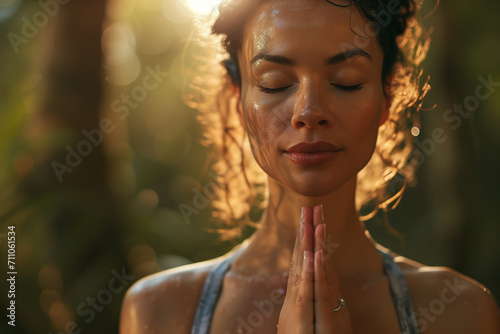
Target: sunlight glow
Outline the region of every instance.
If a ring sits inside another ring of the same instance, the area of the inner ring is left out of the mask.
[[[197,16],[199,15],[201,16],[210,14],[214,8],[218,7],[218,6],[221,2],[221,0],[180,0],[193,14]]]

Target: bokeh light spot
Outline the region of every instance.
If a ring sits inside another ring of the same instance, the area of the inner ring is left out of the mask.
[[[57,308],[53,308],[54,304],[58,303],[62,303],[62,300],[61,295],[57,292],[52,290],[46,289],[41,292],[41,294],[39,299],[40,303],[40,306],[44,312],[52,316],[59,315],[53,313],[61,310],[62,309],[55,307]]]
[[[127,85],[133,82],[139,75],[141,68],[140,62],[135,52],[136,45],[136,41],[134,33],[128,25],[120,23],[116,23],[109,26],[104,30],[102,38],[103,51],[105,59],[106,66],[110,68],[109,75],[107,79],[115,85]]]
[[[138,243],[137,243],[130,248],[127,253],[127,261],[130,266],[133,275],[144,276],[152,273],[157,271],[161,269],[157,262],[157,258],[156,253],[152,247],[143,241]],[[139,239],[136,239],[135,242],[139,241]]]
[[[158,204],[159,200],[159,196],[158,195],[154,190],[150,189],[143,189],[137,196],[137,202],[143,207],[151,208],[155,208]]]

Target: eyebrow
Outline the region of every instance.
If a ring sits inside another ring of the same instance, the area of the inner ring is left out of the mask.
[[[292,66],[296,63],[291,59],[283,56],[276,55],[272,55],[267,53],[258,53],[250,62],[250,64],[253,64],[260,60],[263,60],[281,65]]]
[[[357,48],[353,48],[355,49],[350,49],[343,52],[337,54],[325,60],[325,65],[333,65],[343,61],[349,60],[351,58],[359,56],[364,57],[365,57],[371,61],[372,61],[372,57],[365,51],[361,49]]]
[[[357,56],[365,57],[371,61],[372,61],[372,57],[365,51],[358,48],[353,48],[355,49],[350,49],[330,57],[325,60],[325,65],[333,65]],[[270,54],[263,52],[254,56],[250,62],[251,65],[255,63],[260,60],[263,60],[274,63],[287,66],[292,66],[296,63],[292,59],[282,56]]]

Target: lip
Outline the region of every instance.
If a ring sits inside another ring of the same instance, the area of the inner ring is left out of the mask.
[[[294,145],[286,149],[283,153],[286,157],[298,164],[303,165],[315,165],[324,163],[334,158],[334,157],[341,149],[334,145],[327,142],[321,141],[316,142],[311,142],[313,143],[304,142]]]

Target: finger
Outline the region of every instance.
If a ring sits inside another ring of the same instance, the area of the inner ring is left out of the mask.
[[[304,258],[301,262],[302,271],[300,277],[301,278],[296,288],[294,284],[291,285],[292,289],[287,291],[283,307],[282,307],[278,324],[278,333],[288,334],[291,333],[305,333],[310,334],[314,333],[314,314],[313,301],[314,297],[313,284],[313,275],[314,255],[310,250],[302,252]]]
[[[285,300],[280,314],[279,327],[279,333],[314,333],[314,311],[313,307],[314,291],[313,281],[314,269],[314,255],[312,251],[313,238],[312,219],[312,209],[304,206],[301,210],[301,217],[298,232],[296,237],[287,287]]]
[[[317,333],[329,333],[334,329],[342,333],[348,333],[351,327],[349,314],[347,305],[343,305],[337,312],[332,311],[339,306],[339,299],[343,298],[333,264],[331,256],[327,256],[326,248],[322,247],[315,253],[314,266],[314,283],[315,319],[317,326]],[[321,224],[316,228],[315,237],[320,241],[319,245],[326,245],[325,235],[326,235],[325,225]]]
[[[313,214],[313,210],[309,207],[304,207],[303,228],[303,236],[301,242],[302,249],[305,251],[310,251],[313,255],[314,247],[314,235],[313,218],[314,220]],[[312,263],[313,265],[313,260]]]
[[[314,229],[317,225],[325,223],[324,222],[323,209],[323,205],[318,205],[313,208],[314,221]]]
[[[314,265],[314,305],[315,313],[314,311],[315,325],[315,333],[323,333],[328,331],[332,332],[335,327],[335,321],[333,313],[334,306],[332,301],[337,299],[333,295],[331,290],[328,285],[325,264],[324,255],[322,250],[318,250],[315,254]]]
[[[322,204],[314,207],[313,212],[313,227],[316,232],[317,227],[320,225],[324,224],[323,208]],[[320,248],[319,241],[315,236],[314,241],[314,252],[318,251]]]
[[[315,231],[315,238],[318,242],[319,248],[317,257],[320,261],[320,267],[321,271],[319,273],[320,277],[324,280],[320,283],[325,284],[328,289],[332,295],[334,299],[331,303],[336,303],[339,297],[341,299],[341,293],[340,288],[334,266],[333,258],[333,254],[329,252],[328,246],[326,240],[327,236],[325,224],[319,224]]]
[[[314,257],[313,252],[309,250],[305,250],[304,253],[303,265],[302,278],[299,285],[298,292],[296,298],[296,303],[299,308],[300,312],[303,316],[312,320],[314,315],[313,312],[314,288],[313,278],[314,272]]]
[[[313,248],[313,241],[312,218],[312,210],[308,207],[303,207],[301,211],[301,221],[296,241],[294,248],[294,252],[292,256],[291,267],[289,275],[288,285],[289,291],[295,290],[295,287],[298,287],[302,279],[304,267],[303,265],[304,259],[304,251],[310,251],[312,254]],[[313,269],[309,268],[305,268],[311,271],[311,275],[313,273]]]

